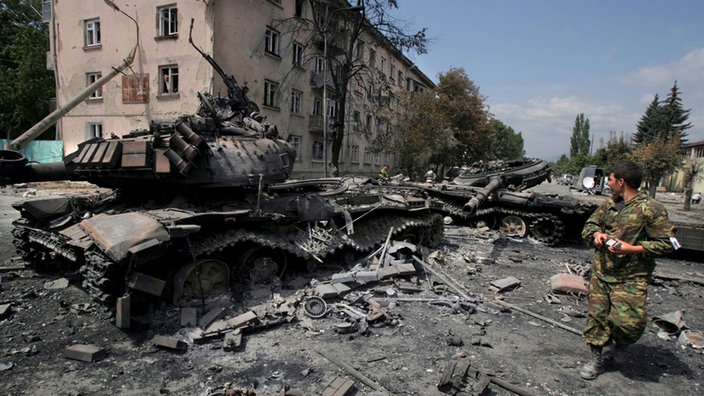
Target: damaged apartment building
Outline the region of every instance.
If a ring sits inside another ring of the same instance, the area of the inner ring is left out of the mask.
[[[61,107],[119,64],[136,48],[132,65],[97,90],[57,122],[57,140],[64,141],[64,154],[73,152],[79,143],[93,137],[121,136],[133,130],[148,129],[151,122],[174,119],[183,114],[193,114],[199,106],[198,91],[227,95],[227,88],[220,73],[189,44],[189,39],[219,64],[224,74],[233,76],[239,85],[248,87],[248,97],[258,105],[267,122],[277,125],[281,137],[290,141],[297,150],[295,174],[298,178],[332,176],[337,173],[375,175],[382,164],[394,165],[394,152],[378,143],[402,132],[395,128],[395,116],[399,110],[397,94],[404,91],[418,92],[434,86],[432,81],[364,19],[364,8],[345,1],[279,0],[199,1],[143,1],[137,2],[77,0],[44,0],[43,14],[50,27],[50,49],[48,63],[55,71],[57,91],[57,106]],[[346,62],[357,70],[341,90],[339,62]],[[339,145],[339,169],[331,168],[334,145]],[[352,32],[361,27],[361,35],[352,37]]]

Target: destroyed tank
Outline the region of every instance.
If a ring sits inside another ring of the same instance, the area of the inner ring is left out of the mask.
[[[448,224],[452,223],[499,230],[506,235],[514,237],[530,237],[545,244],[552,245],[567,241],[573,241],[579,238],[581,230],[586,220],[597,207],[595,203],[576,199],[570,196],[536,193],[529,189],[542,183],[551,181],[551,169],[546,161],[534,158],[523,158],[518,160],[478,162],[454,174],[447,183],[437,184],[422,184],[411,187],[423,189],[423,195],[427,196],[432,210],[443,214]]]
[[[91,192],[32,198],[13,204],[22,216],[14,222],[14,244],[25,260],[39,270],[72,271],[81,284],[94,298],[112,307],[118,297],[129,295],[147,299],[164,300],[183,305],[230,290],[234,283],[276,283],[290,268],[302,269],[331,260],[353,263],[392,237],[433,247],[441,244],[443,231],[442,215],[431,211],[426,199],[381,188],[375,180],[354,177],[291,181],[295,155],[293,147],[279,136],[276,126],[264,122],[255,104],[247,97],[247,88],[239,85],[233,76],[226,74],[210,56],[193,45],[223,78],[229,93],[224,97],[199,92],[200,106],[196,114],[184,115],[175,120],[150,122],[149,128],[83,142],[60,163],[32,164],[18,151],[0,150],[0,183],[5,184],[36,181],[67,180],[87,181],[100,187]]]

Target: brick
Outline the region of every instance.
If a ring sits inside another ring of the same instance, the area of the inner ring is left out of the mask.
[[[186,327],[197,326],[197,312],[196,308],[190,307],[185,307],[181,309],[181,326]]]
[[[185,342],[172,337],[156,335],[152,340],[152,341],[156,346],[174,350],[183,351],[187,350],[187,345]]]
[[[106,349],[93,345],[80,344],[76,344],[65,348],[63,353],[64,357],[71,359],[87,362],[92,362],[97,361],[108,355]]]
[[[118,298],[116,304],[116,327],[122,329],[126,329],[130,328],[131,320],[131,297],[128,295],[123,297]]]

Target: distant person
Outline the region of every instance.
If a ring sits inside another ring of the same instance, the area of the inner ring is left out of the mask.
[[[378,176],[378,180],[382,182],[388,182],[389,178],[388,172],[389,166],[385,164],[381,168]]]
[[[582,232],[582,237],[587,245],[595,249],[588,289],[588,317],[582,336],[590,348],[591,358],[580,370],[580,376],[588,381],[603,373],[612,360],[603,354],[603,347],[613,344],[613,357],[621,361],[627,346],[636,342],[643,334],[647,321],[646,310],[647,286],[656,265],[655,257],[665,255],[680,246],[674,236],[674,227],[663,204],[638,190],[643,177],[642,170],[632,161],[623,161],[614,166],[607,183],[611,189],[612,197],[596,210],[587,221]]]
[[[436,176],[435,172],[431,169],[426,172],[425,177],[427,183],[434,183],[436,180]]]
[[[699,204],[701,201],[702,197],[701,193],[697,192],[693,194],[691,198],[691,202],[694,204]]]

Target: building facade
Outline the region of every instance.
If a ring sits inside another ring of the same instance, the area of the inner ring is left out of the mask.
[[[281,137],[292,142],[297,151],[295,177],[318,177],[328,175],[333,136],[338,127],[331,122],[337,118],[340,103],[327,69],[338,54],[334,51],[343,45],[347,15],[359,10],[345,1],[315,2],[308,0],[165,1],[147,0],[137,2],[77,0],[46,0],[45,9],[49,11],[51,60],[57,80],[57,107],[62,105],[121,62],[136,47],[136,56],[130,68],[111,80],[57,122],[58,137],[64,141],[65,153],[73,152],[79,143],[91,137],[121,135],[137,129],[147,129],[151,121],[174,119],[182,114],[194,113],[199,105],[197,93],[203,91],[226,95],[227,90],[222,78],[205,58],[189,43],[189,39],[218,63],[224,72],[249,89],[248,95],[259,107],[267,122],[278,125]],[[373,144],[380,134],[395,133],[393,118],[394,94],[403,91],[420,91],[433,86],[432,81],[373,28],[355,43],[355,55],[365,70],[350,81],[344,114],[344,136],[339,161],[339,173],[375,175],[383,163],[394,164],[393,151]]]

